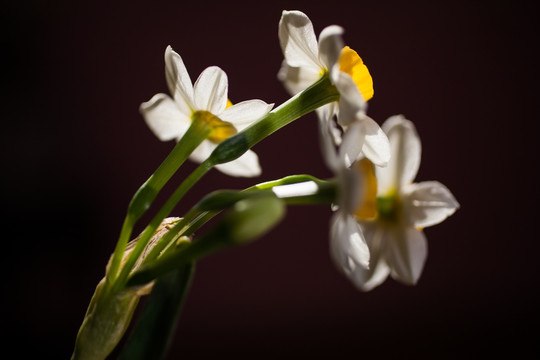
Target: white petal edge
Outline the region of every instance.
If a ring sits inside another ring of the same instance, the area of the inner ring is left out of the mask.
[[[339,182],[338,201],[338,205],[341,210],[352,216],[356,210],[365,200],[365,191],[363,188],[365,177],[363,171],[356,167],[353,169],[347,168],[343,168],[338,171],[337,175]]]
[[[248,151],[238,158],[237,159],[227,163],[216,165],[215,168],[224,173],[231,176],[242,177],[256,177],[261,175],[262,171],[259,162],[257,154],[251,150]]]
[[[334,80],[334,84],[339,92],[340,95],[339,104],[338,123],[343,126],[348,126],[354,121],[356,121],[358,112],[363,112],[364,114],[367,110],[367,104],[353,80],[348,74],[338,71]]]
[[[283,84],[285,88],[290,95],[295,95],[308,87],[317,81],[320,77],[320,72],[316,69],[300,67],[292,67],[287,64],[284,60],[280,69],[278,73],[278,78]]]
[[[201,163],[207,159],[217,146],[218,145],[208,140],[204,140],[191,154],[189,157],[192,161],[199,163]]]
[[[449,189],[442,184],[436,181],[425,181],[427,182],[414,183],[407,186],[403,189],[403,201],[404,211],[410,224],[415,227],[427,227],[435,225],[441,222],[454,213],[459,208],[459,204],[452,194]]]
[[[342,27],[336,25],[332,25],[327,27],[320,33],[319,40],[319,58],[323,65],[328,69],[332,71],[337,64],[341,55],[341,52],[344,46],[344,43],[342,37],[344,31]]]
[[[330,109],[326,108],[321,111],[319,119],[319,139],[321,148],[321,152],[324,160],[327,166],[335,173],[339,171],[342,166],[339,160],[334,143],[332,137],[330,126],[330,122],[332,121],[330,114]]]
[[[366,241],[370,250],[370,268],[366,269],[362,267],[357,267],[349,276],[351,280],[360,291],[369,291],[383,283],[387,278],[390,273],[390,269],[385,260],[384,261],[385,230],[375,222],[361,222],[361,227],[363,230]]]
[[[341,145],[339,149],[339,156],[347,167],[349,167],[357,160],[361,157],[361,153],[364,145],[365,137],[365,131],[364,127],[361,122],[357,121],[348,126],[347,126],[344,132]]]
[[[162,93],[158,93],[152,97],[149,101],[145,102],[140,105],[139,109],[146,123],[153,133],[162,141],[168,141],[180,137],[186,132],[190,125],[190,121],[178,108],[176,103],[167,95]]]
[[[191,113],[194,105],[193,98],[193,86],[188,72],[180,55],[173,50],[171,46],[167,46],[164,57],[165,59],[165,70],[166,80],[169,90],[182,112],[189,114]]]
[[[288,11],[284,10],[280,19],[278,32],[280,43],[285,59],[290,66],[297,67],[305,67],[317,71],[322,67],[318,60],[318,46],[312,23],[308,17],[303,13],[299,11]]]
[[[420,140],[413,123],[405,118],[403,115],[397,115],[389,118],[383,123],[382,128],[386,134],[390,143],[391,153],[391,157],[387,166],[383,168],[376,168],[379,195],[385,195],[391,191],[399,191],[405,185],[411,183],[414,179],[420,166],[421,152],[421,145]]]
[[[349,273],[354,270],[357,266],[361,266],[365,268],[369,268],[370,253],[363,236],[362,230],[359,225],[353,217],[341,211],[337,211],[333,216],[331,220],[330,233],[330,251],[335,263],[344,273]]]
[[[261,100],[256,99],[254,100],[249,100],[238,103],[228,108],[219,116],[221,120],[229,122],[235,126],[239,131],[262,118],[272,110],[274,104],[268,104]]]
[[[391,276],[396,280],[408,285],[415,285],[421,275],[427,256],[427,240],[423,232],[412,227],[402,227],[391,230],[390,238],[387,243],[386,250],[386,260],[391,269]]]
[[[391,150],[389,140],[387,136],[378,124],[372,119],[360,112],[356,115],[361,117],[361,121],[364,131],[365,136],[362,148],[362,151],[366,158],[367,158],[376,165],[383,167],[387,166],[391,157]]]
[[[219,116],[225,108],[227,104],[228,81],[226,73],[221,68],[214,66],[212,66],[205,69],[200,75],[194,85],[194,101],[197,110],[205,110],[215,115]]]

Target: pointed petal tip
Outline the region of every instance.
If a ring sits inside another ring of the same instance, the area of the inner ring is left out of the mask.
[[[179,54],[174,51],[171,45],[167,45],[164,56],[165,58],[166,59],[172,56],[178,55],[179,57]]]

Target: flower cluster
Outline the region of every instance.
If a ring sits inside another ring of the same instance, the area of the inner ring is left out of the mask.
[[[361,290],[370,290],[381,283],[390,273],[396,279],[407,284],[415,284],[421,274],[427,253],[426,239],[421,229],[439,223],[456,210],[459,205],[447,188],[437,182],[412,183],[420,163],[420,141],[413,124],[402,116],[390,117],[380,129],[377,123],[366,115],[367,101],[374,95],[372,79],[366,66],[355,51],[343,45],[343,29],[334,25],[323,29],[317,42],[311,21],[304,13],[297,11],[284,11],[280,24],[279,33],[281,45],[285,58],[278,76],[288,91],[294,94],[301,91],[314,82],[324,73],[329,73],[332,81],[340,93],[339,101],[318,111],[323,154],[327,164],[335,173],[339,181],[339,192],[336,205],[337,209],[331,221],[331,255],[338,266]]]
[[[127,328],[140,297],[152,290],[147,309],[134,329],[133,341],[127,341],[124,358],[142,358],[147,351],[156,357],[161,339],[152,339],[152,332],[158,329],[172,329],[178,310],[176,305],[166,311],[151,312],[162,306],[180,303],[188,286],[193,264],[203,257],[227,247],[249,242],[265,233],[280,221],[288,204],[328,204],[334,210],[330,222],[330,254],[338,269],[346,275],[359,290],[368,291],[381,284],[389,276],[405,284],[416,284],[423,270],[427,254],[427,245],[423,228],[437,224],[455,212],[459,205],[449,190],[437,181],[413,183],[420,164],[421,143],[413,123],[400,115],[390,117],[381,126],[367,115],[368,102],[374,95],[372,76],[357,52],[344,44],[342,28],[336,25],[325,27],[317,39],[310,19],[301,11],[283,11],[279,26],[279,39],[284,57],[278,78],[293,97],[278,107],[260,100],[249,100],[233,104],[228,100],[228,78],[223,70],[215,66],[206,68],[193,84],[182,59],[169,45],[165,52],[165,76],[170,95],[159,93],[140,105],[140,111],[151,131],[162,141],[176,140],[176,144],[162,164],[140,188],[130,203],[116,247],[107,266],[104,279],[99,283],[77,338],[73,359],[103,359],[113,350]],[[213,167],[231,176],[253,177],[261,174],[258,156],[250,149],[257,143],[312,110],[317,114],[323,162],[331,169],[335,177],[323,181],[309,175],[294,175],[261,183],[240,191],[220,190],[208,194],[181,217],[167,218],[178,203],[197,181]],[[135,240],[130,241],[135,224],[150,208],[159,192],[188,158],[200,164],[174,191]],[[209,227],[204,224],[222,213],[221,217]]]

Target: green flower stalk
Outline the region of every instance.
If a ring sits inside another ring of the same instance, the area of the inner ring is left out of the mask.
[[[110,268],[107,274],[107,278],[112,282],[117,275],[118,270],[123,254],[132,232],[133,227],[137,221],[146,211],[150,206],[159,192],[172,176],[185,161],[196,147],[212,132],[211,126],[201,118],[196,117],[184,136],[173,149],[160,166],[140,188],[135,194],[129,205],[128,210],[114,254],[111,260]]]

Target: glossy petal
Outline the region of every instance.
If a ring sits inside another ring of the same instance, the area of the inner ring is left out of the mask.
[[[362,231],[359,225],[353,217],[341,211],[337,211],[332,218],[330,229],[330,250],[333,258],[337,266],[341,268],[345,273],[349,273],[354,270],[357,266],[368,267],[370,255],[369,250],[365,242]]]
[[[342,211],[348,214],[354,214],[355,211],[364,200],[363,179],[364,174],[359,171],[355,168],[354,170],[347,167],[343,167],[337,172],[339,182],[338,205]]]
[[[202,72],[194,85],[194,95],[195,105],[197,110],[205,110],[215,115],[220,115],[226,107],[227,103],[228,81],[227,76],[223,70],[215,66],[207,68]]]
[[[340,156],[348,167],[352,165],[352,163],[361,157],[362,150],[364,146],[365,136],[365,128],[361,122],[357,121],[352,123],[351,125],[347,127],[343,135],[342,143],[339,150],[340,152]]]
[[[154,96],[147,102],[142,103],[139,109],[151,131],[162,141],[166,141],[181,137],[186,132],[190,125],[190,121],[178,108],[176,103],[166,94],[159,93]]]
[[[373,222],[362,222],[361,224],[366,242],[370,250],[370,265],[369,269],[358,267],[349,275],[350,278],[357,288],[363,291],[369,291],[381,284],[385,281],[390,273],[390,269],[384,259],[385,232],[384,228]]]
[[[314,83],[319,79],[320,75],[320,71],[317,71],[317,69],[300,67],[292,67],[287,64],[284,60],[278,74],[278,79],[283,82],[284,87],[288,91],[290,95],[295,95],[308,87]]]
[[[178,53],[174,52],[170,46],[167,46],[165,53],[165,65],[166,81],[171,94],[177,103],[179,108],[184,114],[189,115],[192,111],[194,105],[193,98],[193,86],[189,75],[181,57]]]
[[[391,270],[383,259],[378,258],[374,261],[370,261],[370,268],[366,269],[362,267],[357,267],[349,276],[352,281],[359,290],[367,292],[380,285],[387,279],[389,274],[390,274]]]
[[[447,187],[436,181],[428,181],[407,185],[403,191],[403,203],[404,211],[410,224],[415,227],[428,227],[439,223],[455,212],[459,207],[458,203]]]
[[[222,172],[228,175],[239,177],[254,177],[259,176],[262,172],[261,168],[259,164],[258,156],[251,150],[249,150],[241,156],[239,158],[228,163],[216,165],[215,167]]]
[[[285,58],[290,67],[305,67],[317,70],[322,67],[318,60],[318,49],[317,42],[311,21],[305,14],[299,11],[283,11],[282,16],[280,20],[278,33],[281,47]]]
[[[219,116],[221,120],[231,123],[240,131],[247,126],[260,119],[270,112],[273,107],[273,104],[268,104],[261,100],[248,100],[236,104],[228,108]]]
[[[362,115],[362,120],[361,120],[365,135],[362,150],[363,154],[372,162],[376,165],[384,167],[389,163],[391,155],[391,150],[389,140],[387,136],[378,124],[368,116]]]
[[[342,166],[338,157],[337,153],[336,148],[333,141],[330,126],[330,120],[325,119],[329,116],[331,116],[328,111],[323,111],[319,120],[319,139],[321,146],[321,151],[325,162],[328,167],[335,173],[339,171]]]
[[[340,94],[339,104],[338,123],[343,126],[348,126],[357,119],[357,113],[360,112],[365,113],[367,109],[367,104],[364,99],[353,80],[349,75],[337,70],[334,83]]]
[[[382,128],[387,135],[390,143],[391,155],[389,165],[383,168],[377,168],[377,176],[379,183],[379,195],[386,195],[390,192],[400,190],[403,186],[412,182],[416,175],[420,164],[421,150],[421,144],[412,121],[407,120],[401,115],[397,115],[389,118],[383,123]]]
[[[389,230],[389,237],[392,237],[388,241],[386,249],[386,259],[392,271],[391,276],[395,279],[409,285],[416,284],[422,272],[427,256],[427,241],[423,232],[411,227],[396,227]]]
[[[319,37],[319,58],[324,66],[331,71],[332,71],[335,66],[338,62],[342,50],[344,46],[344,43],[342,39],[342,35],[344,31],[342,27],[335,25],[324,28]]]
[[[195,149],[189,157],[192,161],[199,163],[201,163],[207,159],[217,146],[218,145],[208,140],[205,140]]]

